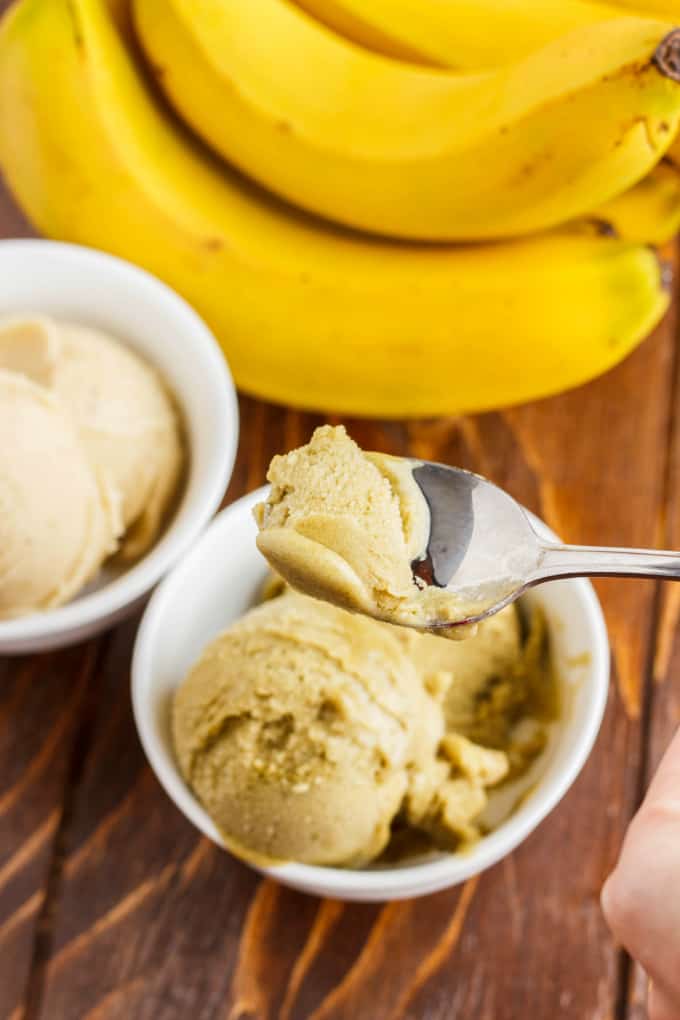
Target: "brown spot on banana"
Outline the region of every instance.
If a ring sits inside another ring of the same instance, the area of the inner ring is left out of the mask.
[[[79,14],[74,5],[72,0],[68,0],[66,6],[66,10],[71,23],[73,36],[77,49],[81,52],[84,48],[84,39],[82,27]]]
[[[586,225],[598,236],[616,239],[620,236],[614,225],[609,221],[603,218],[597,217],[588,217],[585,221]]]

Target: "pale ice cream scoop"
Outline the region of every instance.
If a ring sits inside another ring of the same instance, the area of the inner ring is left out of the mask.
[[[104,559],[114,550],[123,527],[116,496],[92,467],[76,428],[51,393],[17,373],[0,371],[0,574],[0,619],[54,607],[67,601],[96,573]]]
[[[377,857],[389,841],[392,822],[397,816],[434,834],[441,844],[450,846],[472,833],[471,821],[485,805],[484,786],[501,779],[508,767],[504,754],[446,738],[440,701],[427,688],[392,629],[290,591],[253,610],[210,644],[176,694],[173,712],[174,739],[181,770],[236,854],[255,861],[294,860],[312,864],[358,866]]]
[[[308,444],[272,460],[267,476],[272,486],[266,501],[256,507],[255,514],[259,529],[257,545],[275,570],[297,590],[341,607],[392,622],[426,629],[434,618],[440,622],[458,618],[459,610],[450,592],[418,582],[411,565],[424,554],[430,531],[430,511],[407,460],[362,451],[341,426],[317,428]],[[458,628],[445,630],[446,636],[461,637],[466,635]]]
[[[165,515],[177,490],[183,465],[183,453],[178,415],[162,381],[152,368],[122,344],[93,328],[32,316],[0,322],[0,367],[21,373],[56,396],[74,420],[91,462],[113,491],[118,494],[125,532],[120,547],[121,556],[130,560],[142,554],[157,537]]]

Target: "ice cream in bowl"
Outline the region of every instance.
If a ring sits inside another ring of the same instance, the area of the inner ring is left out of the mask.
[[[180,498],[187,458],[180,415],[161,377],[146,361],[108,333],[36,313],[0,319],[0,433],[8,439],[0,448],[0,474],[3,496],[0,532],[3,565],[0,571],[0,621],[45,611],[67,603],[111,560],[136,561],[157,540],[176,500]]]
[[[98,632],[132,609],[202,529],[218,506],[231,471],[238,432],[234,387],[214,339],[192,310],[159,281],[121,260],[82,248],[42,241],[0,242],[0,497],[0,653],[38,651],[67,644]]]
[[[588,581],[558,581],[487,621],[474,636],[456,642],[367,618],[297,591],[273,577],[256,544],[257,527],[252,510],[270,494],[264,489],[243,498],[222,512],[153,595],[139,629],[133,662],[133,704],[140,737],[152,767],[174,802],[203,833],[249,864],[296,888],[319,894],[358,900],[379,900],[424,894],[459,882],[493,864],[520,843],[560,800],[582,767],[598,731],[608,686],[608,646],[600,607]]]

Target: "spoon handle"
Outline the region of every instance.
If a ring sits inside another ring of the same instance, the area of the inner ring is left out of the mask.
[[[540,559],[530,577],[530,582],[535,583],[541,580],[585,576],[611,576],[659,578],[680,580],[680,552],[662,550],[609,548],[553,544],[542,542]]]

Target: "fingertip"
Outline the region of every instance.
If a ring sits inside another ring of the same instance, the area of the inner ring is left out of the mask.
[[[638,947],[638,936],[644,926],[641,922],[638,898],[630,887],[629,883],[624,880],[618,864],[605,881],[600,894],[600,901],[605,921],[615,939],[622,944],[635,956],[635,951]]]
[[[601,908],[606,919],[608,919],[611,913],[612,908],[613,890],[613,879],[616,871],[612,871],[605,881],[600,892],[600,900]]]

